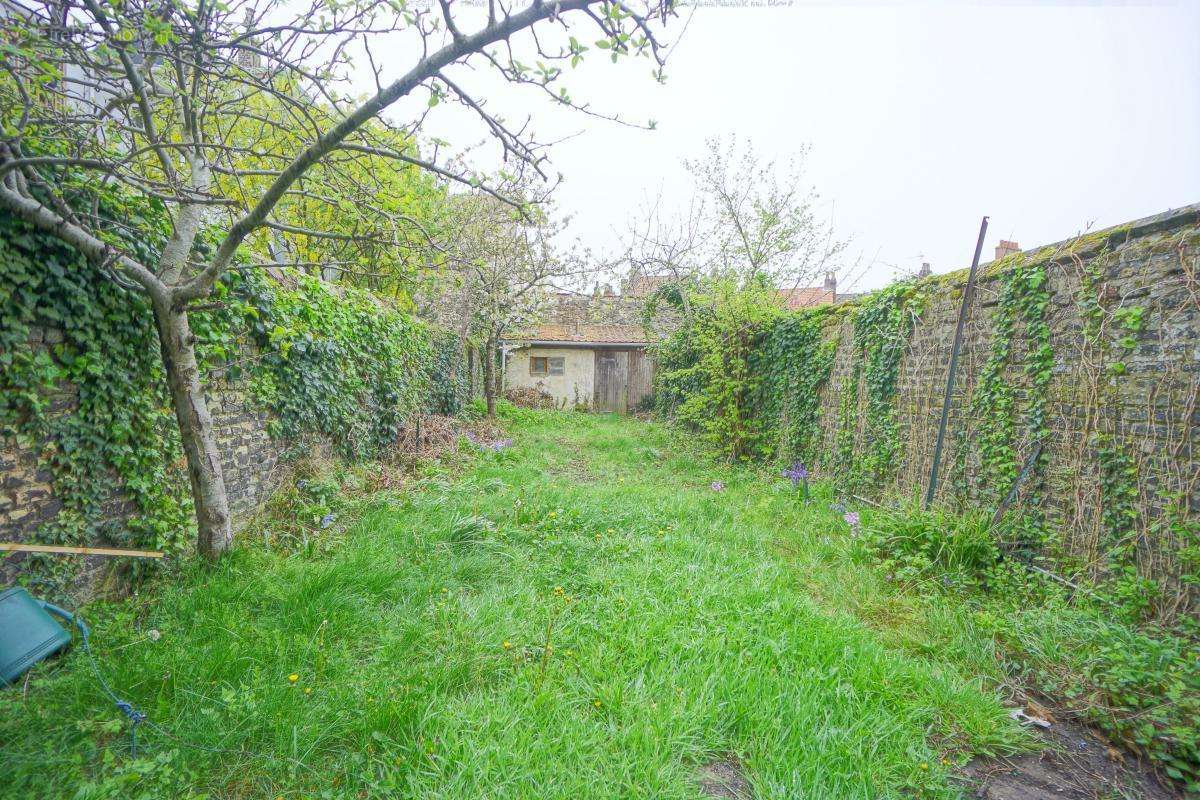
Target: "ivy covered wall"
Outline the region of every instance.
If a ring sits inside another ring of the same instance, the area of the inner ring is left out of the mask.
[[[144,299],[115,285],[72,250],[8,217],[0,221],[0,540],[82,545],[102,543],[185,552],[194,542],[191,501],[174,415],[167,396],[152,315]],[[222,456],[231,507],[235,515],[250,512],[273,486],[277,465],[288,456],[316,449],[355,459],[372,458],[397,441],[406,422],[419,413],[455,413],[466,398],[466,366],[457,336],[432,327],[358,290],[332,286],[309,276],[283,270],[245,270],[220,283],[211,301],[191,315]],[[0,579],[9,580],[16,571],[32,571],[53,581],[70,581],[81,562],[62,557],[6,558]]]
[[[1200,592],[1200,236],[1200,207],[1195,206],[1005,258],[984,268],[968,318],[951,412],[938,499],[953,506],[996,508],[1026,468],[1010,517],[1018,523],[1007,547],[1026,550],[1060,574],[1083,577],[1118,590],[1145,618],[1176,619],[1194,609]],[[838,345],[821,394],[819,463],[860,494],[920,496],[927,487],[951,348],[966,271],[888,288],[829,316],[824,338]]]
[[[982,267],[966,327],[937,500],[955,509],[995,508],[1026,471],[1009,515],[1004,548],[1059,574],[1104,585],[1139,619],[1181,620],[1197,610],[1200,591],[1200,205],[1190,207],[1009,257]],[[702,424],[723,433],[720,416],[734,413],[752,450],[735,456],[804,462],[857,496],[921,497],[928,482],[953,338],[966,278],[966,271],[902,282],[849,303],[749,319],[716,330],[753,329],[743,383],[719,395],[703,377],[694,334],[672,336],[658,348],[662,376],[655,395],[659,410],[689,425],[685,411],[703,401],[713,408]],[[728,347],[711,350],[730,359]]]

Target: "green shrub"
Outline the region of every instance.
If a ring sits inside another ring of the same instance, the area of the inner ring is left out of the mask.
[[[1033,604],[1001,592],[978,600],[983,606],[975,619],[998,638],[1007,661],[1025,682],[1062,701],[1109,734],[1150,757],[1191,792],[1200,794],[1200,653],[1200,643],[1159,626],[1139,626],[1113,619],[1114,606],[1085,596],[1072,600],[1051,588]]]
[[[982,512],[966,515],[957,515],[938,509],[927,511],[911,508],[898,511],[878,509],[865,513],[860,538],[862,549],[901,578],[927,577],[936,574],[952,576],[963,582],[979,582],[999,562],[1000,555],[988,515]]]
[[[762,418],[753,411],[762,375],[751,367],[750,358],[757,346],[765,325],[782,313],[778,293],[772,288],[758,283],[741,288],[730,280],[711,280],[691,300],[691,318],[681,329],[655,348],[656,369],[655,392],[659,409],[698,434],[702,440],[731,459],[742,459],[759,452],[763,446],[764,426]]]

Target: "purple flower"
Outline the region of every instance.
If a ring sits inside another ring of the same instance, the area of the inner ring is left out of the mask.
[[[794,488],[798,488],[801,482],[809,479],[809,472],[802,462],[796,461],[791,467],[782,471],[781,476],[791,480],[793,484]]]
[[[725,490],[725,485],[722,481],[716,480],[718,481],[713,481],[710,485],[711,490],[715,492],[719,492]]]
[[[492,441],[481,439],[469,431],[464,434],[467,439],[479,449],[484,451],[501,452],[513,444],[513,439],[507,439]]]
[[[809,486],[808,484],[809,472],[802,462],[796,460],[790,468],[782,471],[782,476],[791,480],[793,484],[793,489],[802,489],[802,499],[806,505],[809,501]]]
[[[843,520],[848,524],[852,527],[857,527],[860,523],[860,516],[858,512],[851,511],[844,514]]]

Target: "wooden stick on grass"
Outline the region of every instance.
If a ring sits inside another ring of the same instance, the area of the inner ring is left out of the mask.
[[[0,542],[0,551],[42,553],[114,556],[120,556],[142,558],[162,558],[165,554],[160,551],[134,550],[98,547],[61,546]]]

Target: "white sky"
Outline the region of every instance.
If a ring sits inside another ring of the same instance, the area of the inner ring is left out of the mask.
[[[666,85],[649,77],[650,63],[614,67],[597,51],[565,82],[573,97],[641,122],[654,117],[658,131],[629,130],[557,108],[528,89],[518,90],[481,75],[470,76],[478,90],[511,118],[530,116],[543,139],[578,134],[552,148],[553,167],[564,175],[558,204],[574,217],[570,231],[596,253],[614,252],[619,232],[646,197],[663,192],[664,208],[686,206],[691,189],[679,159],[701,155],[708,136],[735,133],[766,156],[784,160],[805,143],[811,145],[807,172],[840,236],[851,238],[850,256],[841,276],[840,290],[875,288],[928,260],[938,273],[969,265],[981,215],[991,216],[985,262],[999,238],[1015,239],[1027,248],[1200,200],[1200,0],[1154,3],[887,2],[798,4],[787,8],[701,8],[684,34],[675,25]],[[483,137],[459,110],[437,108],[428,129],[460,145]],[[384,58],[386,77],[410,66],[398,55]]]

